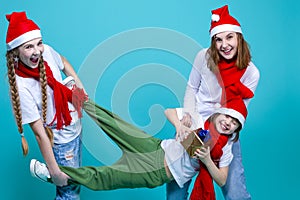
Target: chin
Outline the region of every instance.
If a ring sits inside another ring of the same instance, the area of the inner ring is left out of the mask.
[[[34,69],[38,67],[40,65],[36,64],[34,65],[29,65],[30,68]]]
[[[232,55],[223,55],[223,56],[226,60],[230,60],[233,59],[234,56]]]

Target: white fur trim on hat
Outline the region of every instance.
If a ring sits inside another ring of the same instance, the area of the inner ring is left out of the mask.
[[[213,28],[210,32],[210,36],[212,37],[216,34],[227,31],[231,31],[235,32],[242,33],[241,27],[236,25],[228,24],[221,24],[223,25],[219,25]]]
[[[245,121],[245,117],[239,112],[233,109],[227,108],[222,107],[222,108],[217,109],[216,112],[217,113],[225,114],[235,118],[241,123],[242,127],[244,126]]]
[[[41,31],[39,30],[33,30],[28,32],[27,32],[23,34],[11,41],[12,42],[7,43],[7,51],[11,50],[19,46],[24,43],[36,38],[42,37],[41,35]]]

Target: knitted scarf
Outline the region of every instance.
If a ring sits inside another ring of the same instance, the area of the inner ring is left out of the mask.
[[[50,125],[57,119],[57,130],[62,129],[63,125],[67,126],[70,125],[72,119],[68,105],[68,102],[71,102],[74,106],[78,113],[78,117],[81,118],[82,116],[82,108],[83,104],[88,98],[86,94],[84,93],[83,89],[77,88],[75,85],[72,90],[68,88],[59,82],[55,79],[51,70],[46,61],[44,61],[44,65],[46,70],[47,83],[53,91],[56,113],[54,118]],[[33,69],[26,66],[21,62],[19,61],[18,66],[15,70],[16,74],[22,77],[27,78],[33,78],[39,81],[39,68],[35,68]]]
[[[252,91],[247,87],[243,84],[242,84],[240,80],[246,70],[246,68],[239,70],[235,65],[236,61],[228,62],[224,61],[226,60],[221,60],[218,65],[219,71],[216,75],[219,83],[222,88],[221,105],[224,105],[223,106],[228,102],[233,100],[234,99],[241,99],[252,98],[254,95]]]
[[[208,170],[205,165],[200,160],[200,169],[193,188],[190,198],[192,200],[215,200],[215,194],[214,189],[213,180]],[[214,163],[218,166],[219,161],[223,153],[222,149],[226,144],[228,140],[228,136],[226,135],[219,134],[215,128],[214,124],[209,122],[210,121],[206,121],[205,124],[205,129],[209,130],[209,138],[205,145],[210,146],[211,151],[210,154],[212,159]]]

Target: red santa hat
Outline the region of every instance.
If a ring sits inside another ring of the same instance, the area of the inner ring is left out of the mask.
[[[209,31],[210,33],[211,38],[212,37],[216,34],[227,31],[231,31],[235,32],[242,33],[241,27],[238,21],[233,17],[229,14],[228,5],[226,5],[222,7],[211,11],[212,12],[211,21],[211,26]]]
[[[28,19],[25,12],[14,12],[11,14],[6,15],[6,18],[9,22],[6,38],[7,51],[11,50],[19,46],[24,43],[29,41],[33,39],[41,37],[41,34],[40,29],[32,20]]]
[[[248,113],[244,102],[242,98],[238,97],[237,98],[231,99],[232,100],[226,102],[226,104],[216,110],[216,113],[220,113],[223,114],[228,115],[236,119],[241,123],[242,127],[243,127]]]

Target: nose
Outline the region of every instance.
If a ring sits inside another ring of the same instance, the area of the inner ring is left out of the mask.
[[[225,121],[226,126],[228,127],[233,123],[233,119],[229,118],[228,117]]]
[[[226,119],[228,120],[225,120],[225,124],[228,126],[230,123],[230,119]]]
[[[38,55],[41,54],[42,50],[41,51],[40,47],[36,46],[34,48],[34,53],[33,51],[34,55]]]
[[[222,40],[222,48],[225,49],[228,45],[227,41],[226,40]]]

